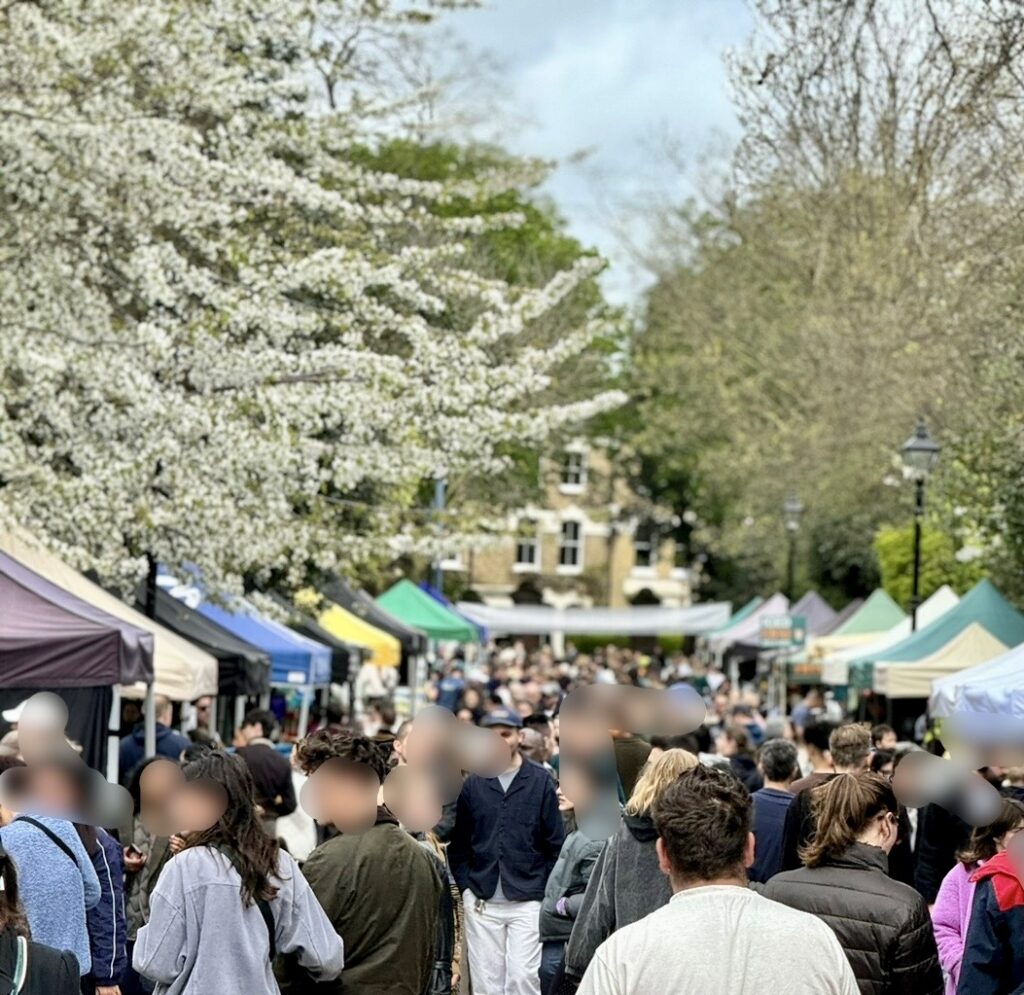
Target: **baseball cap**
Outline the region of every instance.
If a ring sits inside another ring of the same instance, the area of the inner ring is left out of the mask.
[[[0,713],[5,721],[9,723],[16,723],[20,722],[21,716],[29,699],[25,699],[15,706]]]
[[[521,717],[515,712],[507,708],[498,708],[484,715],[479,723],[480,727],[486,728],[498,726],[505,726],[515,728],[522,728],[523,725]]]

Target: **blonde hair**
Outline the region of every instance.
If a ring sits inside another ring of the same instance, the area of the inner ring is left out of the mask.
[[[666,751],[644,766],[624,810],[627,815],[637,816],[649,814],[654,803],[671,783],[675,781],[681,774],[698,766],[699,762],[697,757],[688,751],[675,748]]]
[[[857,773],[840,773],[824,784],[811,789],[811,806],[815,822],[815,832],[809,842],[800,848],[799,856],[807,867],[817,867],[831,857],[838,857],[857,841],[859,836],[880,812],[890,812],[898,818],[900,809],[889,780],[876,772],[862,771]]]

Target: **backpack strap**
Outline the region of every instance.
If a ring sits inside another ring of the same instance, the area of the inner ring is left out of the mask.
[[[28,940],[23,936],[19,935],[17,938],[17,956],[11,991],[11,995],[20,995],[23,989],[27,975],[28,965]]]
[[[73,851],[68,844],[48,827],[30,816],[20,815],[15,818],[14,822],[25,822],[35,827],[43,833],[68,857],[77,868],[78,866],[78,861]]]

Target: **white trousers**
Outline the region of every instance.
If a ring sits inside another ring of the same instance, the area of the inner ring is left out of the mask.
[[[504,903],[486,903],[482,912],[476,910],[477,897],[468,888],[463,894],[465,914],[465,933],[473,995],[540,995],[539,971],[541,959],[541,945],[539,939],[539,901],[524,901]]]

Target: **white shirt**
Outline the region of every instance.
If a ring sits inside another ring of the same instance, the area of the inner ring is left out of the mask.
[[[830,927],[813,915],[796,911],[740,886],[712,885],[679,892],[665,906],[641,920],[617,931],[598,948],[579,989],[578,995],[806,995],[859,995],[857,983],[846,957]]]

